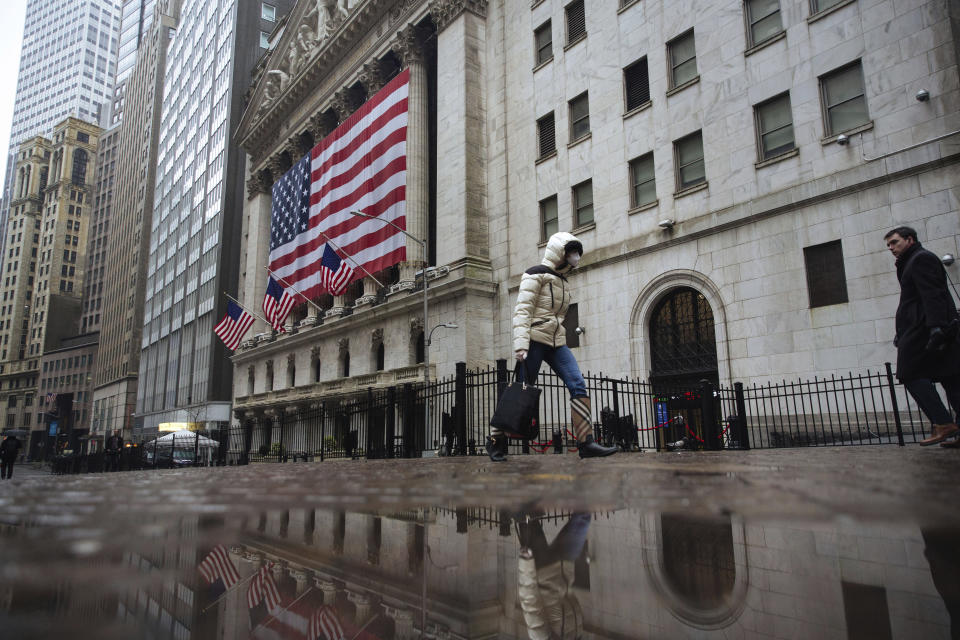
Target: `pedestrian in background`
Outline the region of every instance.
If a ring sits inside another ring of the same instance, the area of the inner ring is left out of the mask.
[[[617,452],[616,447],[605,447],[595,442],[591,417],[591,400],[587,394],[585,381],[573,354],[567,346],[563,323],[571,301],[570,287],[566,275],[578,265],[583,253],[582,243],[571,233],[559,232],[552,235],[548,241],[541,263],[526,270],[521,279],[513,321],[513,345],[516,359],[525,363],[527,383],[534,385],[541,365],[544,360],[566,385],[571,397],[571,420],[581,458],[607,456]],[[485,449],[493,462],[505,461],[507,452],[506,434],[493,427]]]
[[[119,470],[119,460],[121,451],[123,446],[123,442],[118,429],[107,440],[105,448],[106,471],[114,472]]]
[[[920,442],[922,447],[942,442],[960,433],[955,416],[960,412],[960,318],[948,288],[946,272],[939,258],[933,253],[923,248],[914,229],[905,226],[893,229],[884,236],[885,244],[894,256],[901,293],[896,315],[894,344],[897,349],[897,376],[923,412],[933,424],[932,435]],[[942,386],[955,415],[944,405],[934,385],[937,381]],[[960,449],[960,441],[956,440],[942,446]]]
[[[19,440],[15,435],[10,435],[5,437],[0,445],[0,479],[8,479],[12,478],[13,467],[22,445]]]

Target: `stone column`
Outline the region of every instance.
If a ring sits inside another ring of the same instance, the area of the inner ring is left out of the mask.
[[[372,615],[373,610],[374,600],[370,595],[362,593],[348,593],[348,598],[355,606],[355,625],[359,628],[369,621]]]
[[[368,100],[376,94],[385,84],[385,77],[380,65],[379,61],[375,60],[364,65],[359,76],[359,80],[366,91]],[[363,295],[354,302],[354,307],[360,307],[375,302],[379,287],[376,281],[369,276],[363,277]],[[383,282],[383,278],[378,275],[377,277]]]
[[[309,588],[310,576],[307,570],[298,567],[296,568],[291,568],[290,573],[296,583],[296,596],[299,597]]]
[[[429,184],[429,145],[427,75],[422,37],[416,25],[409,24],[398,32],[393,49],[410,73],[408,105],[406,191],[406,231],[429,245],[428,232]],[[415,272],[423,266],[427,258],[423,253],[420,244],[407,238],[406,253],[408,259],[400,264],[400,282],[397,289],[408,289],[414,286]]]
[[[404,609],[396,609],[388,611],[388,615],[394,620],[395,626],[395,636],[396,640],[413,640],[418,636],[414,624],[414,614],[410,610]]]
[[[336,600],[338,589],[335,583],[325,580],[318,579],[316,581],[316,585],[321,591],[323,595],[323,604],[329,606],[333,606]]]
[[[271,184],[263,170],[254,172],[248,176],[247,183],[248,197],[244,205],[247,228],[245,252],[245,269],[246,275],[242,297],[243,303],[255,309],[259,308],[265,294],[267,279],[267,274],[264,268],[268,265],[269,259],[271,212]],[[261,320],[256,319],[247,337],[270,331],[270,326]],[[248,155],[247,164],[252,165]]]

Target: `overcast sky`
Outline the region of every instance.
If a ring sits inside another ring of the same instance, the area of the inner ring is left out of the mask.
[[[14,103],[25,15],[26,0],[0,0],[0,184],[5,173]]]

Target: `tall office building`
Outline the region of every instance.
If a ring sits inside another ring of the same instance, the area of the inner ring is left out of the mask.
[[[232,367],[228,355],[212,330],[227,304],[222,292],[236,290],[240,259],[239,254],[243,200],[245,156],[230,140],[242,113],[251,72],[264,51],[261,34],[272,32],[278,16],[286,13],[294,2],[287,0],[268,3],[233,0],[216,3],[192,0],[182,3],[179,25],[168,50],[164,80],[152,216],[149,242],[137,406],[145,433],[155,431],[162,422],[229,421]]]
[[[157,4],[157,0],[123,0],[119,48],[117,54],[116,77],[113,89],[113,97],[109,117],[109,123],[114,126],[121,121],[124,107],[127,82],[137,60],[138,51],[143,43],[149,38],[155,10]]]
[[[23,141],[34,135],[49,136],[54,125],[70,115],[87,121],[100,123],[110,102],[113,90],[120,24],[120,0],[28,0],[4,187],[4,204],[11,201],[16,152]],[[0,211],[0,230],[6,230],[9,205],[5,204]],[[0,234],[0,250],[6,241],[5,234]]]
[[[142,328],[146,268],[152,216],[161,110],[168,49],[178,24],[181,0],[162,0],[154,4],[157,17],[151,16],[147,33],[141,40],[133,67],[122,81],[125,86],[124,109],[125,115],[120,125],[116,175],[112,192],[112,214],[109,221],[110,229],[103,255],[105,265],[102,297],[93,313],[100,312],[101,342],[94,375],[93,436],[105,435],[117,430],[130,434],[135,404]]]

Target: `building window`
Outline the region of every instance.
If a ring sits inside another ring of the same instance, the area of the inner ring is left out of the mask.
[[[783,32],[780,10],[779,0],[748,0],[745,4],[745,15],[747,22],[747,48],[759,45]]]
[[[649,80],[647,58],[644,57],[624,69],[624,79],[626,106],[626,111],[629,112],[646,104],[650,101]]]
[[[755,117],[758,147],[758,157],[760,161],[766,160],[791,151],[795,148],[795,143],[792,122],[791,105],[789,93],[785,93],[755,106]]]
[[[590,133],[588,93],[586,92],[569,101],[570,127],[570,140],[575,141]]]
[[[382,342],[378,344],[376,352],[376,364],[375,362],[376,371],[383,371],[385,368],[385,348]]]
[[[631,209],[647,205],[657,201],[653,152],[630,161],[629,166],[631,190]]]
[[[706,182],[702,137],[702,132],[698,131],[674,142],[676,174],[676,182],[677,192]]]
[[[552,196],[540,201],[539,205],[541,224],[541,243],[549,239],[551,235],[558,232],[559,228],[558,221],[558,205],[556,196]]]
[[[681,86],[697,78],[697,70],[694,31],[692,29],[671,41],[667,43],[668,51],[668,58],[670,65],[670,89]]]
[[[810,10],[812,15],[826,10],[830,8],[843,3],[848,0],[810,0]]]
[[[261,8],[261,19],[271,22],[276,22],[276,8],[271,5],[266,3],[262,3]]]
[[[803,248],[810,308],[846,303],[848,299],[841,241],[837,240],[830,242]]]
[[[260,31],[260,40],[259,44],[260,48],[265,49],[269,49],[270,47],[269,38],[269,34],[263,31]]]
[[[820,77],[821,100],[822,99],[826,131],[828,136],[838,134],[868,123],[869,119],[865,97],[861,64],[859,60]]]
[[[575,218],[576,226],[579,227],[586,225],[594,221],[592,182],[590,179],[573,187],[573,200],[575,212]]]
[[[72,177],[72,183],[76,185],[83,185],[85,182],[86,173],[88,161],[88,155],[86,151],[82,149],[76,149],[73,154]]]
[[[575,42],[586,35],[584,0],[576,0],[566,6],[565,10],[567,26],[567,45],[571,44]]]
[[[87,133],[83,132],[78,132],[77,131],[76,138],[78,142],[87,143],[89,142],[89,136]]]
[[[549,20],[535,30],[536,66],[545,63],[553,58],[552,43],[551,21]]]
[[[554,113],[552,112],[544,116],[537,121],[538,149],[538,158],[543,158],[555,152],[556,150],[555,121]]]

